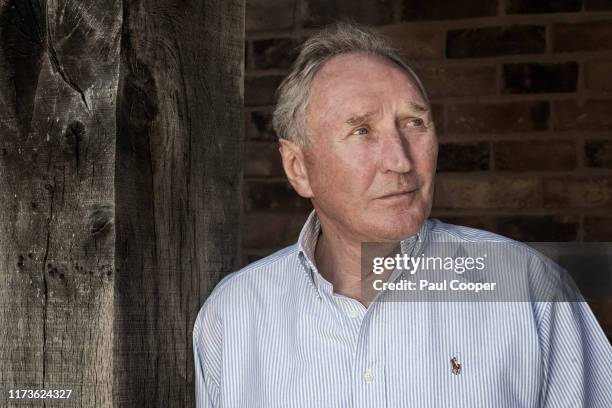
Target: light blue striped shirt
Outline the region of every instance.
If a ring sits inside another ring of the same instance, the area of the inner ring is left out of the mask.
[[[314,210],[304,226],[297,243],[227,276],[218,284],[204,304],[195,322],[193,337],[197,407],[567,407],[612,407],[612,348],[587,304],[582,302],[385,302],[376,300],[367,308],[354,299],[334,293],[332,285],[319,274],[314,263],[314,250],[321,226]],[[478,241],[507,239],[491,233],[429,219],[416,235],[402,242],[402,249],[415,251],[428,242],[452,242],[456,245]],[[453,372],[452,357],[457,364]]]

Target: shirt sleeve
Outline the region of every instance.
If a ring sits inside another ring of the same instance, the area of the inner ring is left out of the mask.
[[[541,396],[541,407],[612,407],[612,347],[609,342],[587,303],[583,302],[551,302],[541,303],[542,312],[539,330],[541,344],[544,381]]]
[[[196,408],[216,408],[221,407],[220,393],[221,389],[220,379],[221,369],[222,335],[222,326],[220,317],[215,311],[215,307],[210,299],[204,305],[199,313],[194,326],[193,335],[193,349],[195,368],[195,390]]]

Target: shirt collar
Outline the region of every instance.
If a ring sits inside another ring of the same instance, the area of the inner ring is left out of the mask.
[[[299,253],[298,254],[303,266],[303,270],[307,273],[309,281],[317,292],[317,296],[321,297],[321,292],[318,279],[317,280],[314,273],[318,273],[314,260],[315,258],[314,254],[317,242],[321,231],[320,222],[315,210],[312,210],[300,232],[297,244]]]
[[[307,219],[299,235],[297,243],[298,251],[298,255],[310,282],[311,282],[319,297],[321,296],[320,280],[314,275],[319,273],[316,267],[314,254],[316,246],[321,230],[320,222],[315,210],[312,210]],[[415,234],[401,241],[400,245],[402,254],[406,254],[412,256],[421,250],[428,237],[430,221],[426,219],[419,231]],[[401,274],[398,270],[395,270],[390,277],[389,282],[394,281],[398,279]]]

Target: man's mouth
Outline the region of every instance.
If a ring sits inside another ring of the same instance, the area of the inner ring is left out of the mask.
[[[405,189],[392,192],[391,192],[379,197],[379,199],[392,199],[401,198],[408,195],[414,194],[418,189],[419,188],[414,188],[410,189]]]

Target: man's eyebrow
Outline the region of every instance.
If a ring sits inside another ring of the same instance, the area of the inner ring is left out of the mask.
[[[429,111],[429,109],[428,108],[417,103],[412,101],[409,101],[408,104],[412,110],[417,112],[418,113],[425,113]]]
[[[367,118],[375,114],[375,112],[366,112],[366,113],[359,115],[354,115],[345,121],[345,123],[351,126],[364,122]]]

